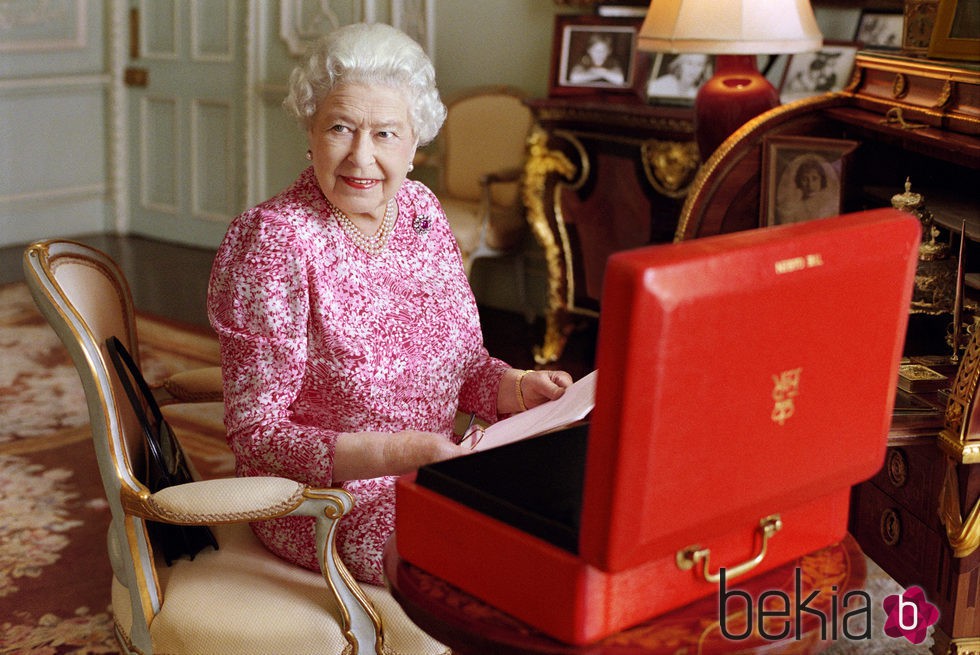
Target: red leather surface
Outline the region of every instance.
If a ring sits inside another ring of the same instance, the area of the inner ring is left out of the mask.
[[[397,481],[396,531],[401,557],[564,642],[588,643],[717,591],[717,586],[677,567],[675,553],[695,543],[711,549],[711,572],[749,560],[760,550],[759,519],[778,512],[784,527],[769,540],[768,553],[752,576],[840,540],[845,535],[850,485],[869,477],[882,465],[921,229],[917,219],[891,209],[615,254],[607,269],[599,339],[597,400],[590,427],[579,557],[416,485],[411,475]],[[798,371],[795,396],[779,390],[784,371]]]
[[[761,593],[783,593],[792,606],[797,599],[810,599],[808,606],[816,612],[803,614],[799,627],[795,626],[783,636],[774,634],[785,618],[766,621],[768,635],[760,634],[757,621],[747,615],[745,603],[730,602],[722,612],[717,597],[705,597],[677,610],[660,615],[593,643],[577,645],[560,642],[405,561],[400,556],[396,538],[391,540],[385,548],[385,574],[394,597],[417,625],[460,655],[630,655],[729,654],[736,651],[744,655],[820,653],[843,638],[840,630],[832,630],[835,602],[840,625],[846,613],[854,610],[854,600],[846,607],[839,601],[853,590],[862,588],[866,574],[864,556],[854,539],[848,536],[843,542],[803,555],[773,570],[737,584],[738,589],[757,599]],[[756,625],[750,636],[743,638],[750,630],[750,624]],[[733,640],[733,632],[742,635]]]
[[[555,638],[571,644],[587,644],[716,592],[719,586],[704,581],[692,570],[679,570],[673,553],[617,573],[605,572],[559,548],[415,484],[413,476],[405,476],[397,481],[396,532],[400,557]],[[845,536],[849,493],[845,490],[784,511],[783,518],[790,525],[770,541],[768,555],[751,575],[762,574],[805,553],[841,540]],[[705,540],[702,545],[712,549],[711,571],[752,558],[760,545],[754,529],[739,529]],[[692,545],[683,542],[677,549]]]
[[[580,555],[600,568],[617,572],[671,552],[678,542],[698,542],[738,525],[753,526],[762,517],[869,478],[883,462],[907,318],[921,227],[909,214],[887,209],[765,230],[758,230],[618,253],[608,261],[597,354],[597,393],[587,459]],[[785,398],[778,383],[789,372],[799,372],[795,396]],[[791,407],[791,417],[778,411]]]

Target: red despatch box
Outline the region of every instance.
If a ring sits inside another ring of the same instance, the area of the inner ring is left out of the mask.
[[[397,481],[396,533],[399,556],[557,639],[577,644],[589,643],[718,591],[719,568],[725,567],[727,585],[777,566],[843,539],[846,531],[850,486],[873,475],[883,463],[922,227],[914,217],[888,208],[805,223],[750,231],[617,253],[608,260],[600,317],[596,403],[589,425],[530,439],[429,466]]]

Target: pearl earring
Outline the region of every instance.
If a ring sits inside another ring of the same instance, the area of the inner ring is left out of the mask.
[[[306,158],[311,161],[312,159],[312,151],[308,149],[305,154]]]
[[[414,164],[410,163],[409,162],[408,168],[408,172],[411,173],[414,169]]]

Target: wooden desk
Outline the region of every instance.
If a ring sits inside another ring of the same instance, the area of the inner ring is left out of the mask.
[[[965,226],[963,324],[971,325],[980,314],[980,223],[976,190],[980,161],[980,66],[879,52],[858,53],[852,80],[842,92],[810,98],[776,108],[746,123],[703,164],[688,195],[678,223],[677,241],[755,228],[765,223],[761,209],[768,196],[764,161],[771,136],[848,140],[860,143],[844,176],[843,213],[888,205],[909,178],[914,192],[922,194],[940,232],[936,242],[959,245]],[[940,490],[950,489],[945,498],[956,497],[963,517],[980,505],[980,414],[966,413],[975,424],[966,431],[972,451],[938,437],[944,425],[941,411],[932,417],[906,416],[892,426],[885,468],[869,482],[857,486],[853,495],[850,529],[869,556],[904,586],[919,585],[940,609],[935,653],[952,654],[980,654],[980,549],[959,557],[951,551],[945,528],[939,518]],[[921,315],[911,317],[921,329],[910,330],[905,353],[909,355],[946,354],[945,327],[953,320],[948,312],[937,315],[931,329]],[[949,459],[955,462],[956,483],[946,484]],[[980,522],[963,531],[975,537],[980,531]]]
[[[606,258],[616,251],[673,240],[682,203],[699,165],[697,149],[693,141],[693,113],[690,108],[604,102],[580,98],[553,98],[527,101],[537,124],[529,142],[523,197],[530,228],[544,253],[548,269],[548,294],[544,341],[534,352],[539,365],[560,359],[574,316],[597,317]]]
[[[820,620],[814,615],[804,615],[800,640],[790,625],[790,635],[780,641],[763,640],[756,632],[744,639],[734,642],[723,637],[719,617],[718,597],[714,595],[586,647],[576,647],[558,642],[401,559],[398,554],[396,541],[392,539],[386,550],[384,560],[386,579],[394,597],[417,625],[460,655],[526,655],[547,653],[551,655],[618,655],[698,653],[730,653],[736,645],[739,652],[817,653],[828,646],[820,637]],[[864,557],[854,540],[848,536],[842,543],[802,557],[794,562],[734,586],[756,597],[763,591],[778,590],[795,599],[796,570],[801,571],[802,599],[814,591],[819,593],[809,606],[830,616],[835,593],[838,605],[846,591],[862,588],[866,574]],[[732,600],[725,621],[730,635],[747,634],[743,601]],[[779,626],[770,623],[770,632],[779,632]],[[831,624],[829,619],[825,627],[829,632]]]
[[[980,652],[980,550],[966,557],[955,557],[939,514],[941,492],[946,480],[947,456],[939,446],[937,437],[944,426],[944,404],[935,394],[922,396],[936,411],[895,413],[884,466],[872,479],[855,487],[852,493],[849,529],[867,555],[903,587],[920,586],[930,601],[939,607],[940,619],[935,628],[933,654],[974,655]],[[980,502],[980,464],[958,464],[956,468],[961,506],[968,510]]]

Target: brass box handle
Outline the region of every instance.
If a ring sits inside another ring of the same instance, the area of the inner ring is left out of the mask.
[[[731,567],[725,567],[727,580],[739,576],[751,570],[760,564],[766,556],[769,539],[782,528],[782,521],[780,515],[774,514],[761,519],[757,529],[761,536],[761,547],[759,551],[752,559]],[[720,569],[718,573],[709,573],[709,563],[710,549],[703,548],[699,545],[693,545],[681,550],[676,553],[676,562],[679,569],[688,570],[702,562],[701,574],[705,581],[712,583],[720,582]]]

